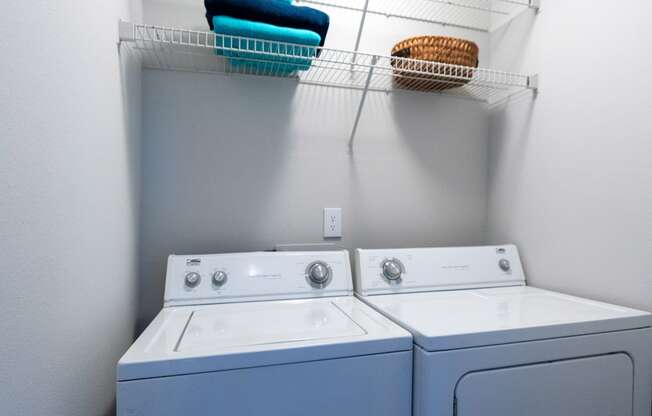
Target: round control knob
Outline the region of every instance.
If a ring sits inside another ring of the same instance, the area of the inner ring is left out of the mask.
[[[400,281],[402,276],[403,270],[402,264],[396,259],[389,259],[382,262],[382,274],[388,281],[392,282],[396,282]]]
[[[331,270],[329,266],[325,263],[321,262],[314,262],[308,266],[306,273],[308,279],[310,284],[314,287],[319,288],[323,288],[327,286],[330,281],[331,277]]]
[[[228,278],[227,274],[223,271],[217,271],[213,274],[212,279],[213,285],[219,287],[223,286],[226,282]]]
[[[511,263],[506,259],[502,259],[500,260],[499,261],[499,265],[500,269],[506,272],[510,271],[511,267]]]
[[[197,286],[200,282],[201,281],[201,277],[198,273],[194,272],[190,272],[185,275],[185,283],[187,287],[193,288]]]

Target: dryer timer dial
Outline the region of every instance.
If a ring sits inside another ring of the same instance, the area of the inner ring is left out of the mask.
[[[383,277],[390,283],[399,283],[402,277],[404,270],[402,263],[397,259],[393,258],[384,260],[381,265]]]

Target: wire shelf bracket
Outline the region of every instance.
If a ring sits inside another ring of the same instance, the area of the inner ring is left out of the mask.
[[[135,24],[121,20],[119,20],[119,39],[118,43],[125,42],[131,42],[136,41],[135,30]]]

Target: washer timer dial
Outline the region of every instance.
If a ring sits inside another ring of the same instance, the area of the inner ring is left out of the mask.
[[[311,286],[321,289],[327,287],[332,277],[332,272],[330,267],[325,263],[320,261],[316,261],[307,266],[306,273],[306,278]]]

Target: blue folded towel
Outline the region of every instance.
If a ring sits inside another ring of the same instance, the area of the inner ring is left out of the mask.
[[[228,16],[213,16],[214,31],[219,34],[258,39],[254,40],[232,38],[228,36],[223,38],[218,36],[216,40],[217,54],[227,57],[233,66],[244,66],[259,73],[268,73],[274,75],[285,75],[298,70],[306,70],[310,68],[311,63],[321,39],[317,33],[307,30],[281,27],[269,24],[239,19]],[[306,46],[279,45],[272,42],[265,42],[264,40],[304,45]],[[254,52],[264,52],[287,55],[297,56],[297,58],[286,56],[270,55]],[[229,50],[233,48],[238,50]]]
[[[294,6],[286,0],[204,0],[207,19],[212,31],[214,29],[213,22],[213,16],[230,16],[235,18],[274,25],[282,27],[308,30],[317,33],[320,37],[319,46],[323,46],[328,30],[330,21],[328,14],[309,7]]]

